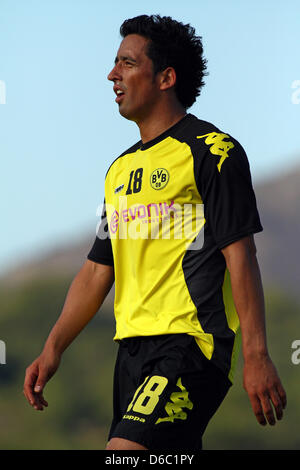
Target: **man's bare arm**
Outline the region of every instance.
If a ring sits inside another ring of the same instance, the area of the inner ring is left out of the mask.
[[[268,424],[272,425],[276,422],[271,403],[274,407],[277,419],[281,419],[286,405],[286,395],[273,363],[269,355],[267,345],[265,319],[265,310],[263,289],[253,236],[251,235],[229,245],[222,250],[230,275],[234,302],[239,317],[242,336],[242,345],[244,361],[244,387],[248,394],[255,415],[260,425]]]
[[[114,272],[113,267],[99,264],[87,260],[75,277],[68,291],[62,311],[57,321],[51,331],[45,343],[42,353],[26,370],[24,386],[24,395],[32,406],[39,410],[43,410],[43,407],[48,405],[42,394],[44,386],[56,371],[60,363],[61,357],[65,350],[97,312],[101,306],[112,286],[114,281]]]

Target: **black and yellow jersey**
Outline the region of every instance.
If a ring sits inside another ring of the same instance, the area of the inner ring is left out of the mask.
[[[192,335],[206,357],[220,367],[232,382],[239,344],[239,322],[232,296],[229,272],[221,249],[232,242],[262,230],[251,179],[249,164],[244,149],[238,141],[212,124],[187,113],[184,118],[155,139],[144,144],[140,141],[119,156],[110,166],[105,177],[105,204],[101,222],[95,242],[87,258],[98,263],[113,265],[115,274],[115,302],[114,307],[116,322],[115,340],[131,337],[183,333]]]

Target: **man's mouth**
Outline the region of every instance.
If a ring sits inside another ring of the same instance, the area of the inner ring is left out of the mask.
[[[124,94],[122,91],[121,93],[117,93],[117,97],[115,101],[115,102],[119,103],[123,100]]]
[[[114,88],[114,90],[115,94],[116,92],[117,97],[115,101],[115,102],[120,103],[122,101],[124,94],[123,90],[118,87]]]

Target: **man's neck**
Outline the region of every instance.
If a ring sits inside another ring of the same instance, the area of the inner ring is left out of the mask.
[[[186,114],[186,110],[180,108],[178,109],[170,109],[166,112],[160,113],[155,113],[155,115],[152,115],[142,121],[137,123],[140,131],[141,139],[144,144],[154,139],[170,128],[182,119]]]

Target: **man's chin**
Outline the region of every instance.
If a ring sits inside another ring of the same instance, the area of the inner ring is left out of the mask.
[[[121,116],[129,120],[134,121],[135,121],[133,114],[132,112],[131,114],[129,110],[125,110],[127,109],[121,105],[123,104],[120,104],[119,107],[119,112]]]

